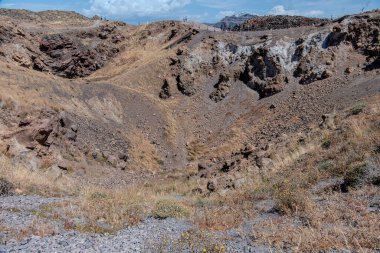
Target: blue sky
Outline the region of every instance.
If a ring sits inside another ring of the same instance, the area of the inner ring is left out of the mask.
[[[72,10],[90,16],[97,14],[105,17],[109,19],[117,19],[132,23],[151,21],[166,19],[181,19],[186,16],[188,19],[203,22],[214,22],[221,19],[225,15],[244,13],[249,13],[262,15],[273,14],[303,15],[317,17],[336,17],[348,14],[360,12],[363,7],[367,10],[380,8],[380,0],[317,0],[313,1],[307,0],[289,0],[285,1],[281,0],[76,0],[9,0],[0,0],[0,8],[17,8],[33,10],[37,11],[53,9],[62,10]]]

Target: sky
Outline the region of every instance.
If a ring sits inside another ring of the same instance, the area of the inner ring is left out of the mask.
[[[99,15],[108,19],[115,20],[120,20],[135,24],[160,20],[180,20],[186,17],[190,20],[195,21],[213,23],[228,15],[247,13],[262,15],[300,15],[314,17],[338,17],[347,14],[358,13],[363,10],[369,10],[380,8],[380,0],[316,0],[312,1],[308,0],[252,0],[75,0],[0,0],[0,8],[9,8],[26,9],[35,11],[48,10],[70,10],[75,11],[90,17],[95,15]]]

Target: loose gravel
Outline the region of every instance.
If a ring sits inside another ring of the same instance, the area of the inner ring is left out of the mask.
[[[161,220],[149,218],[138,225],[126,228],[114,234],[87,234],[74,231],[64,231],[61,221],[52,220],[42,217],[37,217],[36,212],[41,206],[57,202],[61,202],[65,199],[53,198],[46,198],[38,196],[9,196],[0,198],[0,225],[11,228],[15,230],[21,230],[26,228],[32,224],[36,219],[57,228],[57,232],[53,235],[44,237],[36,236],[31,236],[21,241],[17,241],[4,231],[0,231],[0,253],[17,252],[25,253],[42,252],[79,252],[83,253],[98,252],[166,252],[201,252],[203,248],[213,245],[222,245],[226,248],[226,252],[270,252],[269,248],[263,247],[255,246],[249,237],[244,236],[239,232],[230,230],[226,233],[209,232],[206,236],[199,236],[199,232],[190,221],[186,220],[172,218]],[[193,242],[183,241],[183,234],[189,231],[197,231],[191,235]],[[196,246],[189,246],[192,244]]]

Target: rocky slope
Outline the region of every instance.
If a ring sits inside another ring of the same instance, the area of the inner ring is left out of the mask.
[[[319,26],[324,25],[330,21],[326,19],[311,18],[300,16],[274,15],[276,16],[261,16],[253,17],[238,25],[233,29],[240,31],[252,31],[269,30],[282,29],[286,29],[294,27],[307,26]]]
[[[56,184],[67,178],[111,190],[133,185],[157,185],[160,179],[185,179],[196,184],[183,195],[170,196],[176,200],[193,196],[207,199],[210,203],[197,203],[196,214],[203,214],[212,209],[217,201],[208,199],[217,196],[233,196],[239,192],[239,187],[252,178],[245,175],[255,175],[254,180],[262,178],[273,169],[273,145],[280,147],[287,142],[287,137],[300,133],[306,135],[316,123],[331,121],[331,112],[348,108],[360,101],[372,99],[379,92],[380,42],[380,12],[376,11],[344,17],[332,22],[294,17],[257,17],[242,25],[239,32],[211,31],[180,22],[165,21],[139,26],[104,20],[91,20],[74,13],[54,12],[35,13],[26,11],[0,10],[0,151],[13,163],[48,176]],[[266,211],[257,216],[256,224],[261,224],[261,218],[273,215],[265,207],[271,203],[263,192],[262,198]],[[50,244],[51,238],[26,241],[26,245]],[[0,250],[26,249],[15,243]],[[95,237],[90,247],[103,243],[103,238]],[[231,207],[223,206],[214,213],[229,213],[222,211]],[[125,238],[123,232],[110,239]],[[101,193],[98,202],[108,200]],[[63,234],[64,240],[69,240],[70,234]],[[162,231],[163,222],[158,224],[158,231]],[[138,229],[131,234],[138,235],[142,231]],[[10,210],[1,212],[8,217]],[[280,214],[274,213],[275,219],[280,218]],[[244,247],[238,243],[237,251]]]

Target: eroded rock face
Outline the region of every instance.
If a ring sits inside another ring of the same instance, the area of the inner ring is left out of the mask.
[[[103,67],[107,60],[115,56],[120,50],[113,44],[117,44],[119,40],[115,38],[111,38],[111,44],[100,42],[94,46],[84,45],[80,39],[69,35],[59,34],[53,34],[51,35],[47,35],[42,38],[39,48],[44,55],[38,57],[34,57],[34,69],[44,71],[49,70],[58,75],[69,78],[84,77],[89,75],[93,72]],[[106,27],[99,31],[99,38],[102,40],[110,39],[108,37],[113,31]],[[83,39],[94,35],[84,34]]]
[[[66,171],[70,168],[75,168],[83,165],[80,161],[87,161],[90,156],[102,166],[109,166],[124,170],[127,168],[129,159],[128,148],[129,150],[129,143],[116,133],[109,129],[105,129],[100,125],[94,122],[88,122],[88,120],[67,112],[57,112],[50,109],[43,109],[33,112],[27,112],[22,109],[10,108],[0,108],[0,123],[3,127],[3,131],[0,134],[0,151],[12,159],[16,163],[20,163],[31,170],[34,171],[41,169],[53,168]],[[11,124],[5,126],[3,121],[9,121]],[[24,115],[25,118],[19,119],[18,115]]]
[[[380,16],[373,17],[359,16],[354,19],[348,26],[348,33],[347,40],[351,41],[354,47],[368,56],[368,65],[365,70],[371,70],[375,69],[380,68]]]
[[[343,29],[339,26],[335,26],[333,29],[333,30],[327,37],[324,43],[324,47],[338,46],[344,41],[345,41],[348,35],[348,33],[342,30]]]
[[[214,85],[215,91],[214,91],[209,95],[210,99],[217,103],[221,101],[229,94],[231,85],[230,80],[230,79],[228,76],[221,74],[217,83]]]
[[[328,68],[324,65],[318,65],[315,63],[306,58],[303,58],[300,62],[295,71],[294,72],[294,77],[301,78],[299,82],[301,84],[310,84],[318,80],[322,80],[328,78],[333,74],[325,68]]]
[[[380,17],[377,15],[370,14],[368,15],[362,15],[346,17],[340,20],[340,24],[334,27],[332,32],[329,34],[324,43],[325,47],[335,46],[339,46],[343,42],[351,43],[354,48],[362,53],[368,57],[368,64],[365,70],[371,70],[376,69],[380,67],[379,61],[380,51]]]
[[[19,65],[26,68],[31,68],[38,71],[52,72],[53,74],[67,78],[85,77],[104,66],[107,62],[119,52],[119,43],[124,40],[124,36],[119,32],[118,28],[124,24],[117,22],[106,23],[96,28],[91,28],[52,34],[44,31],[32,32],[17,26],[16,23],[10,21],[0,25],[0,55],[10,59]],[[91,38],[91,43],[86,42]]]
[[[163,86],[161,87],[161,91],[159,95],[160,98],[165,100],[166,99],[167,99],[171,97],[171,93],[169,84],[168,80],[165,79],[164,82]]]
[[[284,29],[293,27],[308,26],[322,25],[328,23],[328,20],[324,19],[310,18],[299,16],[275,15],[277,16],[265,16],[259,17],[261,16],[254,17],[241,24],[235,28],[235,30],[244,31],[256,31],[265,30]]]
[[[264,48],[257,48],[249,58],[245,66],[244,71],[239,78],[251,88],[259,93],[260,98],[264,98],[275,94],[283,90],[284,87],[282,81],[281,68],[279,63],[274,57],[270,56],[268,49]]]
[[[177,76],[176,80],[177,82],[177,87],[180,92],[184,95],[188,96],[192,96],[195,94],[196,90],[194,86],[194,78],[190,75],[186,75],[185,74]]]

